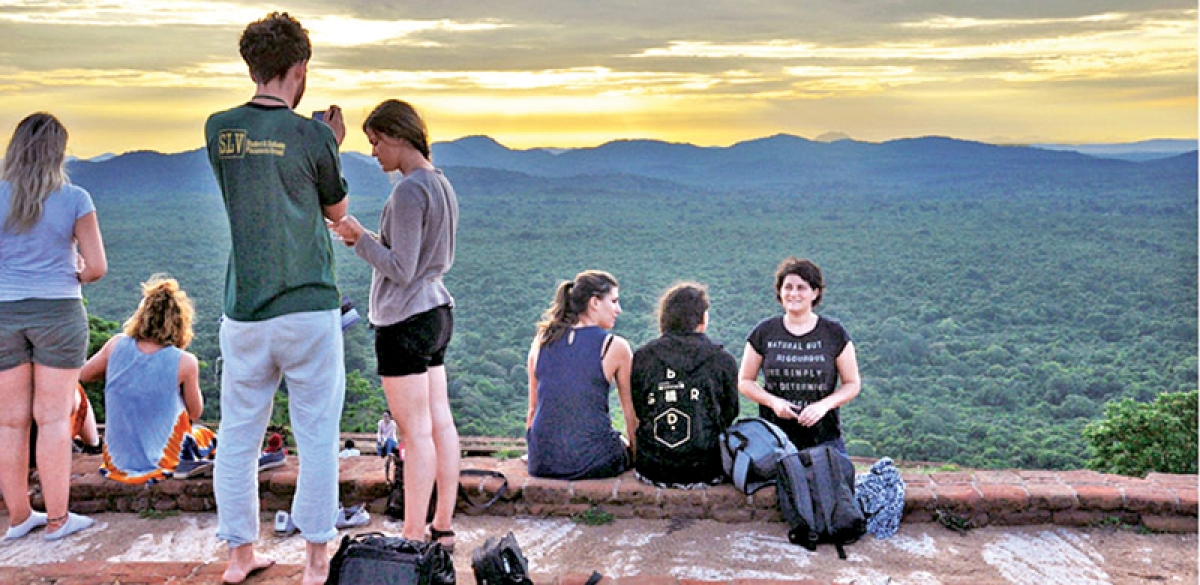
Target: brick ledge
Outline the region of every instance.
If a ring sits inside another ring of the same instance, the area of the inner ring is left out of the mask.
[[[904,522],[933,522],[946,513],[970,526],[1044,524],[1084,526],[1119,522],[1161,532],[1197,532],[1197,475],[1150,474],[1144,479],[1083,470],[1063,471],[1025,470],[978,470],[943,473],[902,473],[907,489]],[[749,497],[727,484],[699,490],[660,489],[640,482],[629,472],[614,479],[571,481],[530,478],[522,461],[478,457],[463,459],[463,466],[500,470],[509,478],[508,495],[484,513],[491,515],[570,516],[597,506],[618,518],[664,518],[709,519],[724,522],[782,521],[774,488],[768,487]],[[152,486],[130,486],[107,480],[98,474],[99,456],[74,456],[70,508],[79,513],[132,512],[148,509],[196,512],[216,510],[211,479],[172,480]],[[340,497],[345,504],[366,502],[372,513],[383,513],[387,492],[383,460],[371,455],[340,460]],[[285,466],[259,474],[261,506],[264,512],[290,508],[299,463],[292,455]],[[471,493],[486,496],[499,489],[499,480],[463,477],[463,485]],[[34,494],[34,507],[41,508],[40,494]]]

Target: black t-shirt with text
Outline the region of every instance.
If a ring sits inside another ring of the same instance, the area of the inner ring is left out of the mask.
[[[802,407],[829,396],[837,387],[839,380],[836,360],[851,339],[848,334],[837,320],[820,317],[813,330],[799,337],[789,332],[784,325],[782,315],[761,321],[748,336],[748,342],[762,357],[762,370],[765,391]],[[833,409],[813,427],[803,427],[793,419],[781,419],[768,407],[760,406],[760,416],[780,426],[799,450],[841,437],[838,409]]]

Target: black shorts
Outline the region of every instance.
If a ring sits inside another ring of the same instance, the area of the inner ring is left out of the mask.
[[[444,305],[408,318],[398,323],[375,328],[375,347],[378,365],[377,372],[380,376],[395,377],[425,373],[430,367],[442,366],[453,329],[453,317],[450,305]]]

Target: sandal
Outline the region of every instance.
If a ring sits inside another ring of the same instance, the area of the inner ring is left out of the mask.
[[[428,533],[431,541],[440,544],[447,552],[452,554],[454,552],[455,544],[453,540],[449,543],[442,542],[443,539],[455,539],[455,532],[452,530],[441,530],[434,528],[431,524],[428,527]]]

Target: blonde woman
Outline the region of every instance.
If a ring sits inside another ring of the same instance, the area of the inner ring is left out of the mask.
[[[21,538],[37,527],[46,526],[45,539],[56,540],[92,526],[91,518],[68,513],[71,449],[71,415],[79,371],[85,362],[89,332],[80,285],[100,279],[108,269],[94,204],[86,191],[69,183],[65,170],[65,154],[68,132],[52,114],[37,113],[24,118],[15,129],[5,153],[0,191],[0,445],[0,488],[10,521],[5,539]],[[36,445],[37,465],[47,512],[33,511],[28,498],[28,478],[30,426],[35,419],[39,429]]]
[[[155,275],[142,285],[143,297],[134,313],[124,325],[124,332],[111,338],[84,366],[80,377],[85,383],[105,379],[106,436],[101,473],[110,479],[123,483],[136,484],[154,483],[173,476],[183,478],[211,471],[216,442],[213,431],[194,422],[203,414],[203,400],[199,387],[199,369],[197,356],[184,350],[193,338],[192,322],[194,313],[191,301],[175,279]]]

